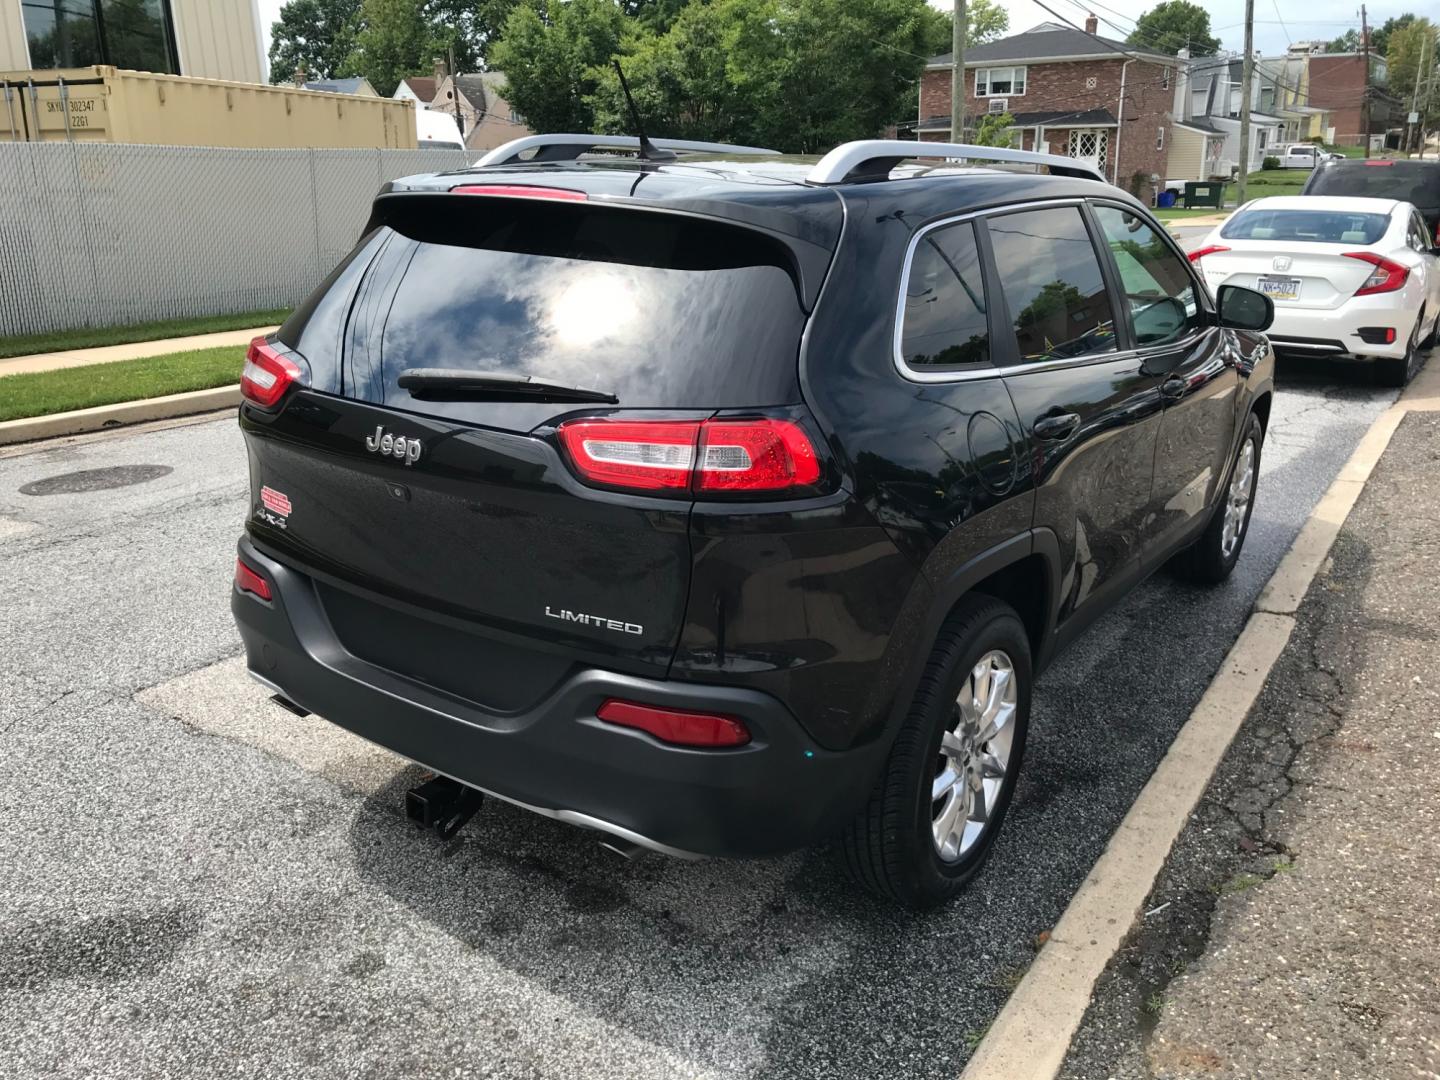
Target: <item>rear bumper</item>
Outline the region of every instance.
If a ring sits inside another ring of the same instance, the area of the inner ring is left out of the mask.
[[[1369,306],[1357,299],[1334,311],[1307,309],[1284,309],[1277,303],[1274,322],[1267,332],[1277,355],[1293,358],[1329,358],[1367,360],[1404,356],[1419,311],[1379,305]],[[1391,345],[1366,343],[1358,333],[1362,327],[1395,327],[1395,340]]]
[[[836,754],[813,744],[782,702],[754,690],[649,679],[579,666],[532,708],[502,715],[394,674],[345,652],[330,627],[310,576],[258,551],[248,538],[240,541],[240,555],[269,581],[274,598],[270,603],[232,589],[232,608],[254,677],[305,709],[428,768],[534,811],[676,855],[752,856],[804,848],[834,833],[864,804],[883,759],[883,747],[872,745]],[[751,730],[752,741],[740,749],[703,751],[668,746],[642,733],[601,723],[594,713],[609,697],[740,716]]]

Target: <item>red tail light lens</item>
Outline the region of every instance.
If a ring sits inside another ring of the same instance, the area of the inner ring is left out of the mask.
[[[1232,250],[1226,246],[1220,245],[1209,245],[1188,253],[1188,259],[1193,263],[1197,263],[1204,257],[1211,254],[1229,251]]]
[[[281,400],[289,388],[302,380],[302,370],[292,361],[278,352],[262,337],[257,337],[250,344],[242,373],[241,384],[242,395],[250,401],[265,408],[271,408]]]
[[[1395,291],[1403,287],[1408,278],[1409,268],[1370,252],[1347,252],[1343,256],[1371,264],[1375,268],[1370,275],[1355,292],[1355,296],[1360,296]]]
[[[682,421],[643,421],[584,419],[561,424],[557,433],[577,473],[590,483],[638,491],[772,493],[812,486],[820,480],[821,467],[813,444],[799,423],[781,419]]]
[[[268,582],[242,560],[237,558],[235,570],[234,583],[238,591],[250,593],[266,601],[270,601],[273,597]]]
[[[750,742],[750,733],[743,722],[731,716],[700,713],[634,703],[610,698],[597,711],[597,717],[604,722],[645,731],[661,741],[675,745],[706,748],[719,748],[740,746]]]
[[[450,189],[450,193],[457,194],[533,198],[573,201],[586,201],[588,197],[585,192],[539,186],[523,185],[497,185],[462,185]]]

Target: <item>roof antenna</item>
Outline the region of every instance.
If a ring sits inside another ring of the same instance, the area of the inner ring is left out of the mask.
[[[616,72],[631,115],[632,120],[639,139],[639,157],[643,160],[658,162],[669,162],[678,160],[673,152],[655,147],[644,133],[639,111],[633,99],[618,59],[612,58],[612,64]]]

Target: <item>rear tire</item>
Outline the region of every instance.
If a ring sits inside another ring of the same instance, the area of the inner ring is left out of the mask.
[[[1209,524],[1199,540],[1176,556],[1171,565],[1179,577],[1201,584],[1219,584],[1228,578],[1238,560],[1247,534],[1257,486],[1264,432],[1257,415],[1250,413],[1242,440]]]
[[[838,850],[844,871],[866,890],[918,910],[933,907],[955,896],[979,870],[989,854],[1012,797],[1026,739],[1033,673],[1028,635],[1015,610],[998,600],[976,594],[963,600],[944,623],[881,776],[867,805],[842,834]]]
[[[1375,379],[1379,385],[1395,388],[1403,388],[1409,383],[1419,365],[1419,340],[1421,327],[1424,317],[1423,311],[1418,317],[1408,343],[1405,354],[1401,357],[1385,357],[1376,361],[1375,370]]]

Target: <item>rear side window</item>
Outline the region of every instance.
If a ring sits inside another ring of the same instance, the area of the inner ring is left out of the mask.
[[[1387,214],[1340,211],[1316,211],[1292,209],[1259,209],[1238,212],[1222,227],[1221,238],[1249,240],[1270,240],[1292,242],[1338,243],[1370,245],[1379,241],[1389,227],[1390,220]]]
[[[1392,199],[1427,208],[1440,207],[1440,163],[1402,162],[1374,162],[1370,163],[1341,164],[1323,167],[1312,176],[1304,191],[1308,195],[1356,196]]]
[[[385,214],[386,229],[399,234],[377,276],[392,275],[395,283],[376,297],[375,314],[384,332],[351,341],[352,394],[411,410],[489,421],[493,408],[435,401],[418,404],[396,381],[406,368],[439,368],[518,375],[614,394],[622,407],[708,408],[784,404],[798,400],[797,359],[804,319],[784,247],[755,231],[684,216],[547,201],[468,196],[408,198]]]
[[[989,219],[988,225],[995,263],[1022,360],[1027,363],[1100,354],[1116,350],[1113,316],[1097,253],[1077,207],[1060,207],[1009,214]]]
[[[989,363],[989,351],[986,296],[973,224],[965,222],[929,230],[915,247],[906,282],[902,326],[901,355],[908,366],[918,369]]]

